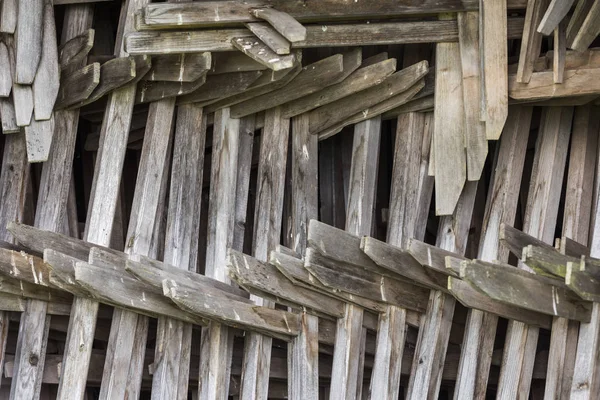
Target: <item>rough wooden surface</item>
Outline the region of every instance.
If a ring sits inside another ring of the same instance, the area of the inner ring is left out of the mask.
[[[148,73],[146,79],[150,80],[165,81],[190,82],[194,81],[201,77],[203,73],[210,69],[212,61],[211,53],[203,52],[205,53],[180,54],[157,56],[152,58],[152,68]]]
[[[59,66],[57,50],[57,43],[53,7],[52,2],[45,0],[44,5],[43,32],[43,39],[39,66],[34,80],[32,86],[34,102],[34,115],[36,121],[47,120],[51,118],[54,105],[59,89]]]
[[[16,64],[15,75],[15,83],[28,85],[33,83],[42,54],[44,22],[44,0],[38,0],[32,1],[18,0],[20,12],[18,12],[16,29],[15,34]]]

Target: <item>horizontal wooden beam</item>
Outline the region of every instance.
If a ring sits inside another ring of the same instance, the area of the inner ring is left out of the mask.
[[[581,69],[567,70],[564,71],[563,83],[559,84],[554,84],[554,78],[553,71],[534,72],[529,83],[519,83],[515,75],[509,75],[509,96],[514,99],[548,99],[562,97],[589,95],[600,95],[600,68],[579,68]]]
[[[307,25],[307,36],[305,41],[292,43],[292,48],[333,47],[421,43],[454,42],[458,41],[458,29],[456,20],[442,21],[370,23],[335,25]],[[150,31],[134,32],[127,35],[125,46],[128,53],[132,55],[139,54],[151,54],[193,53],[209,51],[219,52],[236,50],[231,42],[234,38],[243,37],[252,37],[253,33],[246,29],[237,29],[190,31]],[[520,38],[522,34],[524,21],[522,17],[508,18],[508,39]]]
[[[479,5],[478,0],[425,0],[417,2],[410,0],[382,0],[360,1],[321,0],[314,2],[305,2],[282,0],[250,0],[242,1],[210,1],[194,3],[157,3],[147,5],[143,10],[144,22],[149,26],[161,29],[168,28],[204,28],[212,26],[237,25],[244,23],[261,21],[251,12],[255,9],[263,7],[271,7],[279,11],[284,12],[301,22],[323,22],[335,20],[378,19],[387,19],[400,17],[408,15],[419,15],[477,10]],[[508,0],[508,9],[523,9],[526,5],[526,0]]]

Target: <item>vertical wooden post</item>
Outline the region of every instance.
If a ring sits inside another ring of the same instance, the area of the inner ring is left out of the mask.
[[[515,218],[526,150],[531,122],[532,108],[528,107],[515,106],[510,109],[508,120],[503,132],[496,157],[492,183],[488,196],[478,256],[483,259],[489,261],[496,259],[503,261],[508,259],[508,251],[499,247],[499,230],[502,223],[512,224]],[[454,395],[455,400],[466,398],[484,398],[486,390],[494,338],[498,317],[494,315],[471,309],[468,314]]]
[[[0,173],[0,196],[3,200],[0,203],[0,240],[11,243],[14,241],[11,234],[6,230],[7,224],[12,221],[21,221],[25,202],[25,187],[29,178],[29,167],[26,156],[26,148],[25,139],[23,133],[16,134],[4,135],[4,148]],[[0,311],[0,325],[2,329],[0,332],[0,372],[3,372],[5,351],[8,338],[9,312]]]
[[[53,140],[47,160],[44,164],[41,178],[35,218],[35,226],[50,231],[60,232],[65,219],[71,179],[73,157],[77,131],[79,110],[68,111],[63,110],[55,112],[53,117],[55,122]],[[35,300],[29,300],[27,310],[23,313],[21,322],[23,326],[19,331],[17,342],[18,351],[15,357],[13,384],[14,389],[13,394],[16,398],[29,398],[33,395],[38,396],[45,362],[45,353],[50,317],[46,315],[47,309],[47,303]],[[63,43],[86,30],[92,26],[93,12],[93,7],[89,5],[71,5],[66,9],[62,39]],[[37,364],[29,361],[31,352],[37,354]],[[32,393],[34,389],[37,394]]]
[[[255,210],[253,244],[253,256],[262,261],[267,261],[270,250],[274,250],[280,239],[283,208],[285,175],[287,158],[290,119],[281,117],[281,110],[278,106],[265,112],[265,125],[262,132],[258,173],[257,192]],[[268,393],[272,338],[251,331],[246,337],[244,352],[241,388],[240,394],[242,398],[262,400],[266,400]],[[250,296],[258,305],[271,306],[269,302],[255,296]]]
[[[170,190],[165,241],[165,250],[164,261],[179,268],[195,271],[198,246],[200,211],[205,144],[206,124],[201,107],[192,104],[178,106]],[[187,399],[191,351],[192,325],[168,318],[159,318],[158,323],[152,391],[152,399]]]
[[[289,246],[298,254],[303,254],[307,244],[307,238],[308,224],[311,219],[318,219],[318,135],[310,135],[308,127],[309,119],[307,114],[302,114],[292,119],[292,146],[291,157],[292,173],[291,200],[292,204],[291,221],[291,234]],[[307,398],[318,398],[319,369],[318,358],[318,317],[305,312],[302,317],[302,326],[301,333],[288,344],[288,395],[291,400],[301,400]]]
[[[229,283],[225,264],[227,252],[233,241],[233,227],[235,212],[236,189],[238,165],[238,154],[240,139],[240,120],[230,118],[230,108],[224,108],[215,112],[213,131],[213,147],[212,154],[207,246],[205,275],[221,281]],[[199,399],[207,399],[225,400],[228,396],[230,370],[233,342],[233,335],[229,327],[216,322],[211,322],[208,327],[202,329],[200,364],[199,391]]]
[[[355,125],[352,153],[352,160],[349,181],[346,230],[355,235],[367,235],[371,233],[374,209],[375,188],[378,165],[381,121],[380,116]],[[335,345],[334,349],[330,395],[330,399],[360,399],[362,394],[364,358],[364,339],[366,335],[366,330],[363,326],[364,309],[352,304],[346,304],[344,318],[337,320]]]
[[[571,128],[573,113],[573,107],[548,107],[544,109],[537,140],[528,200],[524,222],[524,232],[548,243],[552,243],[557,219],[559,202]],[[539,329],[520,322],[509,321],[498,390],[498,399],[513,399],[518,396],[524,398],[528,397],[530,388]],[[521,268],[528,268],[522,264]]]

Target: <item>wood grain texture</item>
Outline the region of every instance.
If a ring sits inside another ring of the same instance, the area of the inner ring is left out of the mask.
[[[218,101],[219,99],[235,95],[243,92],[255,82],[264,73],[261,71],[246,71],[242,72],[233,72],[207,76],[205,83],[197,89],[190,93],[180,96],[177,101],[178,105],[190,103],[210,104]]]
[[[279,55],[258,38],[246,37],[241,37],[239,38],[233,38],[232,43],[234,47],[256,61],[275,71],[278,71],[290,68],[295,64],[295,56],[291,54],[285,55]]]
[[[287,39],[269,25],[270,24],[263,23],[249,23],[244,25],[253,33],[264,43],[272,50],[279,55],[284,55],[290,53],[290,44]]]
[[[479,180],[487,157],[488,145],[485,130],[485,122],[481,121],[480,111],[482,90],[481,83],[479,38],[478,25],[480,14],[475,12],[459,13],[457,17],[459,32],[459,42],[463,80],[462,85],[465,122],[465,134],[467,177],[469,181]]]
[[[564,72],[566,60],[566,26],[563,22],[554,30],[554,50],[553,61],[554,83],[562,83],[564,79]]]
[[[461,65],[459,44],[454,43],[436,44],[436,81],[433,140],[435,163],[435,183],[436,215],[449,215],[453,213],[466,180],[466,159],[464,138],[465,122],[465,111],[463,97]]]
[[[4,42],[0,42],[0,97],[8,97],[11,91],[12,87],[12,77],[10,60],[8,50]]]
[[[580,30],[582,25],[590,10],[593,4],[593,0],[579,0],[572,15],[567,27],[567,43],[568,47],[572,47],[573,40]]]
[[[490,140],[495,140],[499,138],[506,121],[508,112],[508,92],[507,60],[508,54],[507,43],[497,39],[507,36],[507,21],[506,1],[484,1],[483,24],[483,65],[482,70],[485,77],[484,91],[485,95],[486,113],[486,137]]]
[[[3,1],[0,7],[0,32],[11,34],[13,34],[15,31],[17,23],[18,7],[18,0],[6,0],[8,1]]]
[[[155,102],[163,99],[174,98],[174,97],[191,93],[206,83],[206,74],[204,74],[198,80],[190,82],[151,81],[147,80],[139,82],[136,94],[136,104],[143,103]]]
[[[202,76],[205,72],[211,68],[212,60],[211,53],[205,52],[203,53],[179,54],[156,56],[152,58],[152,67],[145,79],[160,81],[193,82]]]
[[[82,68],[62,79],[55,106],[57,110],[63,109],[86,100],[100,83],[100,63],[93,63]]]
[[[578,32],[574,37],[570,47],[578,51],[583,51],[588,48],[593,41],[600,33],[600,5],[595,1],[591,6]]]
[[[303,26],[290,15],[284,12],[271,8],[259,8],[251,11],[251,14],[257,18],[267,21],[274,29],[292,43],[302,41],[306,39],[306,28]]]
[[[28,126],[24,127],[25,136],[27,148],[27,154],[28,162],[33,163],[40,162],[44,162],[48,160],[55,128],[55,121],[53,116],[48,120],[42,120],[40,121],[33,119]]]
[[[556,29],[566,16],[575,2],[575,0],[568,0],[562,1],[556,0],[552,0],[549,5],[542,18],[537,29],[538,32],[544,35],[549,35]]]
[[[79,63],[86,58],[94,43],[95,33],[94,29],[88,29],[80,34],[71,38],[62,44],[58,49],[59,62],[61,70],[67,69],[68,67]]]
[[[58,94],[60,74],[59,67],[57,47],[56,29],[55,27],[53,6],[52,1],[44,1],[43,34],[43,38],[40,62],[32,86],[34,102],[34,115],[36,121],[47,120],[51,119],[54,104]]]
[[[19,0],[18,3],[20,11],[27,10],[26,12],[19,12],[17,18],[17,24],[15,34],[16,63],[15,78],[15,83],[29,85],[33,83],[40,60],[42,52],[44,23],[44,0]]]
[[[594,83],[600,74],[600,68],[583,68],[574,70],[565,70],[562,84],[554,84],[554,75],[553,71],[538,72],[533,73],[530,82],[527,84],[517,83],[515,76],[509,76],[509,94],[511,98],[516,99],[538,100],[591,94],[596,95],[600,92],[600,88]]]
[[[534,63],[540,54],[542,41],[542,34],[537,29],[548,6],[548,0],[528,0],[525,19],[525,23],[519,58],[517,77],[517,81],[521,83],[529,83],[533,69]]]

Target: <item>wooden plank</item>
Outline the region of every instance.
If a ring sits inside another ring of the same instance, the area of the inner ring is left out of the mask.
[[[408,102],[422,91],[425,86],[424,79],[411,86],[408,90],[381,102],[372,107],[366,109],[348,117],[340,122],[318,133],[319,140],[323,140],[336,134],[341,131],[344,127],[371,119],[381,118],[381,115],[387,111],[394,109]]]
[[[555,228],[558,209],[558,202],[556,198],[561,189],[571,126],[573,109],[569,107],[559,107],[544,110],[536,144],[536,151],[533,162],[532,173],[529,195],[523,226],[525,232],[547,243],[552,242]],[[509,322],[509,326],[499,384],[499,390],[502,395],[510,397],[519,394],[525,396],[529,393],[536,345],[538,337],[538,329],[518,322]],[[520,268],[527,268],[521,264]]]
[[[292,117],[304,113],[316,108],[330,103],[361,91],[380,83],[395,71],[396,67],[396,59],[389,59],[359,69],[354,71],[359,65],[348,66],[344,65],[343,71],[349,75],[340,82],[330,86],[322,90],[287,103],[282,106],[282,112],[285,117]],[[344,56],[344,62],[346,63],[346,56]]]
[[[70,74],[61,81],[60,87],[55,105],[55,109],[60,109],[65,108],[86,100],[92,93],[95,88],[100,84],[100,63],[95,63],[86,66],[71,74]]]
[[[267,21],[272,27],[288,40],[292,43],[302,41],[306,39],[306,28],[304,27],[290,15],[285,12],[279,11],[273,8],[258,8],[252,10],[251,13],[256,18]]]
[[[480,179],[488,151],[488,146],[485,131],[485,123],[481,121],[480,108],[482,99],[480,69],[480,62],[481,58],[479,46],[479,34],[478,30],[479,14],[474,12],[459,13],[457,17],[459,32],[459,42],[463,80],[462,85],[465,122],[465,135],[467,179],[471,181]]]
[[[108,61],[100,66],[100,74],[99,83],[87,98],[81,102],[76,104],[72,107],[78,108],[91,103],[99,99],[110,92],[130,82],[136,78],[136,61],[131,57],[119,57]]]
[[[518,197],[532,116],[532,107],[514,106],[509,109],[509,115],[495,160],[495,166],[487,202],[478,255],[481,259],[489,261],[495,260],[508,261],[508,251],[501,247],[497,236],[502,223],[512,223],[516,214]],[[494,341],[494,336],[500,311],[498,302],[487,302],[474,294],[481,295],[465,282],[449,277],[449,288],[461,303],[476,308],[468,312],[467,320],[458,372],[455,398],[481,398],[486,394]],[[519,319],[523,312],[513,308],[500,310],[512,314],[511,319]],[[539,321],[541,316],[537,313],[527,318]],[[545,324],[551,323],[547,318]]]
[[[61,45],[58,49],[59,63],[62,71],[70,66],[78,64],[85,59],[92,48],[94,43],[95,33],[95,29],[87,29],[82,33],[73,37]]]
[[[564,277],[566,273],[566,265],[570,262],[578,262],[578,258],[566,256],[561,254],[556,250],[543,247],[529,245],[523,249],[522,262],[534,271],[539,275],[545,275],[549,277]]]
[[[211,53],[212,62],[209,74],[217,74],[233,72],[239,72],[263,70],[267,69],[265,66],[257,62],[240,52],[236,51],[231,51],[229,52]]]
[[[154,81],[144,80],[139,83],[136,94],[136,104],[142,103],[155,102],[163,99],[167,99],[186,94],[191,93],[196,90],[204,84],[206,80],[206,75],[203,75],[202,77],[193,82],[180,82]]]
[[[250,183],[252,158],[255,139],[256,120],[255,115],[251,115],[240,120],[240,142],[238,152],[238,174],[236,184],[235,217],[233,242],[231,248],[239,251],[243,251],[246,232],[246,226]]]
[[[0,7],[0,32],[11,34],[15,32],[17,21],[18,8],[18,4],[17,0],[6,0],[8,1],[3,1]]]
[[[290,43],[278,32],[274,29],[268,24],[264,23],[249,23],[244,25],[253,33],[274,52],[279,55],[284,55],[290,53]]]
[[[12,95],[6,98],[0,98],[0,121],[3,133],[16,133],[20,131],[20,128],[17,124],[16,119],[16,115],[13,102]]]
[[[461,65],[459,44],[455,43],[436,44],[436,83],[434,117],[433,145],[435,149],[433,154],[436,158],[435,165],[440,167],[435,169],[435,183],[436,215],[449,215],[453,213],[466,180],[466,159],[464,138],[465,122],[465,111],[463,97]]]
[[[177,124],[175,130],[175,139],[165,238],[164,261],[185,270],[195,271],[198,247],[200,208],[199,199],[202,185],[206,128],[203,122],[203,114],[201,106],[179,106],[177,113]],[[152,387],[152,391],[166,398],[181,398],[187,396],[191,353],[192,325],[178,322],[170,318],[159,318]]]
[[[8,50],[4,42],[0,42],[0,67],[1,65],[0,74],[0,97],[8,97],[11,91],[12,85],[12,80],[11,67],[9,55]]]
[[[483,23],[483,71],[485,82],[484,88],[485,98],[486,137],[490,140],[497,140],[501,134],[507,118],[508,110],[508,101],[507,88],[508,84],[507,67],[507,42],[496,39],[507,36],[507,21],[506,0],[491,2],[484,2]]]
[[[600,68],[587,68],[578,70],[565,70],[562,84],[554,85],[554,76],[553,71],[537,72],[533,73],[529,84],[522,84],[517,82],[514,76],[509,76],[509,94],[512,99],[544,99],[592,94],[596,95],[600,93],[600,89],[594,84],[594,80],[600,75]]]
[[[593,0],[579,0],[576,6],[572,16],[567,27],[567,46],[572,49],[572,44],[575,37],[580,30],[582,25],[590,11],[593,4]]]
[[[578,32],[574,37],[570,47],[578,51],[583,51],[587,49],[593,41],[600,33],[600,6],[598,3],[594,2],[590,8]]]
[[[319,324],[318,318],[303,312],[301,319],[301,330],[299,335],[290,342],[288,349],[288,358],[289,362],[288,373],[288,394],[290,399],[294,400],[298,400],[306,398],[317,398],[319,391],[319,373],[318,350],[318,344]]]
[[[295,64],[295,57],[293,54],[283,55],[279,55],[258,38],[246,37],[240,37],[238,38],[233,38],[232,43],[234,47],[256,61],[275,71],[278,71],[290,68]]]
[[[20,11],[27,10],[27,12],[18,12],[15,36],[15,83],[29,85],[33,83],[40,60],[42,52],[43,33],[44,21],[44,0],[39,0],[31,1],[19,0],[19,7]]]
[[[281,109],[277,107],[266,112],[265,117],[265,125],[261,137],[261,144],[259,160],[255,207],[253,245],[253,254],[257,259],[266,261],[270,252],[278,244],[280,239],[283,208],[284,185],[286,168],[290,120],[281,117]],[[266,399],[268,386],[268,379],[267,372],[270,366],[271,342],[270,338],[251,333],[245,339],[244,362],[244,372],[245,376],[242,380],[242,397],[247,396],[259,399]],[[258,298],[254,298],[258,305],[272,306]]]
[[[549,315],[558,316],[585,322],[589,322],[591,308],[591,304],[579,301],[569,291],[562,281],[539,276],[523,270],[504,265],[476,260],[471,262],[465,260],[461,264],[461,278],[495,300],[508,304],[515,305]],[[510,282],[512,290],[506,291],[502,282]]]
[[[307,39],[302,42],[293,43],[291,48],[307,48],[333,46],[348,46],[405,43],[423,43],[457,41],[458,32],[456,23],[449,21],[430,21],[426,22],[414,22],[331,25],[325,25],[326,29],[321,25],[307,25]],[[224,30],[210,30],[182,32],[160,31],[143,31],[129,34],[126,39],[126,48],[130,54],[154,54],[183,53],[210,51],[218,52],[235,50],[231,41],[234,37],[253,37],[252,33],[245,29],[226,29]],[[522,31],[522,19],[511,19],[512,26],[511,35],[521,35],[517,32]]]
[[[566,26],[563,22],[554,30],[554,54],[553,61],[554,83],[562,83],[564,79],[564,75],[566,52]]]
[[[55,121],[53,116],[48,120],[42,120],[40,121],[32,119],[29,125],[24,128],[27,150],[27,158],[29,163],[44,162],[48,160],[52,142],[52,140],[55,128]]]
[[[152,58],[152,68],[146,77],[147,80],[183,82],[192,82],[202,77],[211,67],[212,62],[211,53],[203,52],[204,53],[178,54],[156,56]]]
[[[525,25],[523,33],[523,38],[520,51],[517,75],[517,82],[526,84],[530,81],[533,70],[534,63],[540,54],[542,41],[542,35],[537,29],[541,22],[545,11],[548,6],[548,0],[529,0],[525,18]]]
[[[258,79],[264,73],[261,71],[248,71],[244,72],[234,72],[207,76],[205,84],[192,92],[185,95],[180,96],[177,101],[178,105],[193,103],[208,103],[219,100],[221,98],[231,96],[244,91]]]
[[[567,1],[552,0],[549,5],[537,28],[537,31],[542,34],[548,36],[556,29],[566,16],[570,10],[575,1],[576,0],[565,0]]]
[[[313,4],[302,4],[290,3],[284,0],[274,0],[269,2],[257,1],[249,1],[241,4],[235,1],[217,2],[202,2],[205,4],[188,4],[182,5],[152,4],[144,9],[145,24],[154,25],[158,28],[174,27],[179,29],[183,26],[187,28],[192,26],[201,27],[247,22],[252,22],[256,20],[250,12],[254,8],[269,5],[275,9],[289,14],[300,22],[319,21],[329,21],[333,19],[366,19],[399,17],[408,14],[429,14],[475,10],[479,8],[476,0],[459,1],[455,0],[435,1],[428,0],[417,4],[404,1],[400,2],[391,0],[379,1],[376,8],[369,4],[359,4],[341,3],[335,0],[328,0]],[[526,3],[522,0],[509,0],[508,9],[523,9]],[[216,4],[220,5],[217,14]]]
[[[45,0],[44,5],[43,30],[43,38],[40,62],[32,86],[34,102],[34,110],[35,120],[49,120],[52,115],[53,107],[59,91],[60,77],[57,48],[56,29],[54,23],[53,3],[49,0]]]
[[[408,89],[415,84],[428,73],[428,61],[422,61],[391,75],[380,84],[323,106],[311,111],[309,115],[310,121],[309,127],[311,134],[316,134],[325,130],[344,120],[344,119],[394,96],[400,94]]]
[[[304,67],[302,70],[289,84],[282,88],[253,98],[237,104],[233,106],[231,110],[232,116],[238,118],[277,106],[315,92],[321,89],[329,84],[333,84],[338,77],[343,73],[343,57],[340,53]]]

